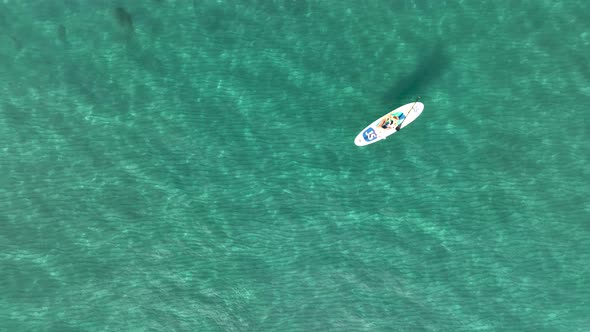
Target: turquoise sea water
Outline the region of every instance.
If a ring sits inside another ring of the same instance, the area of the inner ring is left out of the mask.
[[[339,1],[236,0],[154,1],[5,1],[0,2],[0,161],[0,331],[590,331],[590,142],[587,128],[590,118],[590,6],[587,1],[445,1],[441,0]],[[377,117],[421,95],[426,110],[413,124],[385,141],[361,149],[352,143],[356,134]]]

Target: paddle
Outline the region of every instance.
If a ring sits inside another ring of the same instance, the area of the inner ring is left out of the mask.
[[[407,119],[409,115],[414,109],[415,104],[420,100],[420,96],[418,96],[416,100],[412,106],[410,110],[406,116],[404,118],[398,125],[395,129],[397,131],[401,130],[401,126],[405,120],[406,119]]]

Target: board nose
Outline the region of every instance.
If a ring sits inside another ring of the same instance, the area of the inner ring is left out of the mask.
[[[361,146],[363,142],[362,141],[362,137],[357,136],[355,139],[355,145],[360,146]]]

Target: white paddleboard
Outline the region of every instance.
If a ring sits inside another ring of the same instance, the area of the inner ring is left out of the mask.
[[[355,137],[355,145],[360,146],[368,145],[387,138],[391,135],[404,128],[415,120],[419,116],[420,116],[424,108],[424,104],[420,102],[413,102],[399,107],[376,120],[368,126]],[[387,118],[393,119],[393,123],[389,128],[384,128],[381,126]],[[400,127],[398,131],[396,127]]]

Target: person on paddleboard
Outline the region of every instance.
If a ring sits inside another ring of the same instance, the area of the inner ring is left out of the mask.
[[[380,127],[384,129],[389,130],[396,128],[405,118],[405,115],[401,112],[395,112],[397,113],[390,114],[386,117],[383,120],[380,124]]]

